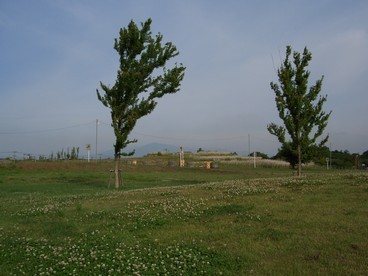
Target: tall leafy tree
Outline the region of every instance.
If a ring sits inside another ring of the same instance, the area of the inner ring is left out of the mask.
[[[302,170],[302,163],[310,160],[316,147],[322,147],[328,140],[329,136],[327,134],[317,145],[317,140],[323,133],[327,125],[331,111],[327,113],[323,111],[323,105],[328,97],[319,95],[321,91],[322,87],[323,76],[308,88],[308,83],[310,72],[306,69],[312,58],[311,52],[305,47],[302,55],[296,51],[292,52],[291,46],[286,46],[286,57],[278,71],[279,84],[271,82],[271,88],[275,93],[276,105],[279,115],[285,126],[280,126],[274,123],[270,123],[267,127],[268,131],[277,137],[282,146],[280,151],[285,158],[289,161],[294,169],[297,164],[298,172],[298,176],[301,176]],[[287,139],[286,134],[287,133],[290,139]],[[291,55],[293,59],[293,64],[291,61]]]
[[[185,67],[176,63],[171,66],[171,69],[167,69],[166,65],[168,61],[179,54],[175,45],[170,42],[163,43],[163,36],[159,33],[153,37],[151,31],[151,26],[152,20],[148,18],[147,22],[141,23],[140,29],[132,20],[126,28],[121,28],[119,34],[119,38],[115,39],[114,48],[120,56],[120,63],[115,84],[111,87],[100,82],[101,89],[105,92],[102,95],[97,88],[97,96],[103,105],[111,109],[112,126],[116,137],[114,146],[115,156],[115,187],[118,188],[121,184],[119,169],[120,155],[132,155],[135,151],[128,153],[120,152],[131,143],[137,142],[137,140],[130,140],[129,135],[135,126],[138,119],[151,113],[157,105],[157,99],[162,97],[167,94],[178,92],[184,76]]]

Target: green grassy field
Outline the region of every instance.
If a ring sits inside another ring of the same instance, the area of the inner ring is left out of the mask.
[[[325,171],[321,169],[306,169],[303,179],[295,179],[290,170],[270,168],[245,168],[239,165],[226,165],[214,170],[160,166],[123,166],[124,188],[116,192],[109,183],[111,163],[53,162],[20,162],[15,165],[0,166],[0,275],[49,275],[54,274],[77,275],[264,275],[364,275],[368,270],[368,173],[353,171]]]

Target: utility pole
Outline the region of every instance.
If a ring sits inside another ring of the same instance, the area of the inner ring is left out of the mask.
[[[18,152],[14,151],[13,152],[13,158],[15,164],[16,162],[16,153]]]
[[[250,134],[248,134],[248,155],[249,157],[251,153],[250,150]]]
[[[253,164],[254,162],[254,168],[256,168],[256,151],[254,151],[253,156],[253,162],[254,160]]]
[[[96,119],[96,144],[95,149],[96,153],[95,151],[95,157],[97,163],[98,160],[98,129],[99,121],[100,120]]]

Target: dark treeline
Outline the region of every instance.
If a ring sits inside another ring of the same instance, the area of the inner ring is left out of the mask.
[[[333,168],[340,169],[363,169],[367,167],[368,163],[368,150],[362,154],[356,153],[351,153],[347,150],[341,151],[343,150],[336,150],[330,151],[329,147],[323,146],[325,147],[317,147],[310,151],[313,156],[311,159],[314,163],[322,166],[326,166],[327,164]],[[284,160],[286,159],[280,150],[272,159],[279,159]]]

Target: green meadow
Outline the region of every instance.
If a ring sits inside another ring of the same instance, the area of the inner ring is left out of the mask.
[[[171,167],[164,165],[122,165],[123,188],[117,191],[113,187],[113,180],[109,171],[113,165],[108,161],[87,163],[82,161],[44,162],[21,161],[14,164],[0,164],[0,275],[225,275],[365,275],[368,269],[368,171],[328,171],[322,168],[306,168],[303,177],[298,180],[288,168],[252,168],[236,164],[220,165],[217,169]]]

